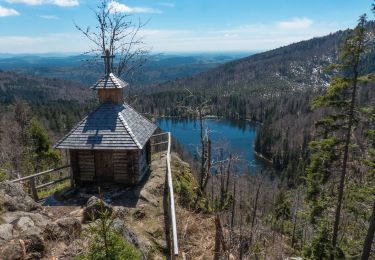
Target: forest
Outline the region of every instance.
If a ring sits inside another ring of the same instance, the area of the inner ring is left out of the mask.
[[[293,256],[299,256],[309,259],[373,259],[375,255],[374,241],[375,221],[375,86],[374,41],[375,23],[361,15],[355,28],[300,42],[226,63],[212,69],[179,79],[161,82],[126,91],[126,101],[151,119],[159,117],[197,118],[200,128],[200,143],[196,157],[189,154],[174,140],[173,148],[189,164],[196,179],[190,180],[186,174],[176,181],[176,192],[183,198],[181,202],[192,213],[215,216],[215,259],[278,259]],[[65,134],[97,104],[94,93],[81,83],[19,74],[0,70],[0,180],[15,178],[51,168],[61,164],[66,158],[51,147],[52,143]],[[235,154],[224,155],[218,160],[213,160],[211,151],[221,146],[211,142],[209,131],[205,127],[203,118],[213,115],[222,118],[257,121],[261,126],[253,149],[272,163],[272,174],[239,172],[234,170],[237,159]]]

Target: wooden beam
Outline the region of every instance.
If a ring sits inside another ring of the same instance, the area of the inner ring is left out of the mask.
[[[54,184],[62,182],[66,180],[70,179],[70,176],[69,176],[53,181],[37,186],[36,189],[40,189]]]
[[[59,168],[52,169],[45,171],[32,175],[31,175],[21,178],[14,180],[12,180],[10,181],[14,183],[19,182],[25,180],[27,180],[33,178],[49,173],[63,169],[70,167],[70,165],[64,165],[66,166],[57,167]]]

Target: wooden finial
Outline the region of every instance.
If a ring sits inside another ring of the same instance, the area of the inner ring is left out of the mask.
[[[110,55],[110,52],[107,48],[105,51],[105,55],[101,56],[104,60],[105,66],[105,74],[108,75],[111,73],[112,73],[112,68],[111,63],[112,65],[112,60],[115,56],[114,55]]]

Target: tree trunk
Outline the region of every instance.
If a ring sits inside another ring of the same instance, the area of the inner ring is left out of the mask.
[[[358,62],[354,67],[353,88],[351,97],[351,101],[349,111],[349,117],[348,126],[345,139],[344,152],[342,167],[339,186],[338,191],[338,197],[336,207],[335,218],[333,230],[332,243],[333,251],[330,259],[334,259],[337,243],[338,232],[340,223],[341,212],[343,197],[345,186],[345,181],[347,170],[348,159],[349,153],[349,149],[352,131],[353,126],[354,122],[354,111],[356,98],[357,86],[358,74],[357,70]]]
[[[256,216],[257,211],[258,203],[259,194],[262,183],[260,182],[257,189],[254,203],[254,207],[251,221],[250,240],[250,244],[252,243],[253,235],[253,229],[255,224]]]
[[[204,177],[205,171],[205,155],[206,153],[204,135],[203,133],[204,129],[204,124],[202,111],[199,108],[199,115],[200,129],[200,133],[201,151],[201,156],[200,175],[200,187],[203,192],[203,190],[202,189]]]
[[[375,201],[374,201],[371,218],[370,219],[369,227],[367,233],[362,252],[361,260],[365,260],[369,259],[371,251],[371,249],[374,237],[375,229]]]
[[[215,250],[214,259],[216,260],[220,259],[221,253],[221,247],[223,252],[226,252],[227,248],[226,244],[225,243],[224,237],[221,224],[220,218],[218,214],[216,214],[215,219],[215,227],[216,231],[215,238]]]
[[[232,157],[232,156],[230,153],[228,164],[226,174],[226,176],[227,180],[226,178],[225,194],[225,200],[228,196],[229,183],[230,177],[230,172]]]
[[[215,234],[215,243],[214,260],[219,260],[221,255],[221,234],[220,221],[218,215],[216,215],[215,220],[215,227],[216,231]]]

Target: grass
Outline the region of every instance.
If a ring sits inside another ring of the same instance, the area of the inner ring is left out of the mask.
[[[60,191],[70,186],[70,181],[69,179],[55,185],[51,185],[51,187],[44,188],[38,191],[38,197],[41,198],[45,198],[54,194],[55,193]]]
[[[180,204],[185,207],[189,209],[194,211],[205,212],[209,212],[210,210],[206,198],[203,196],[198,196],[199,192],[199,188],[198,183],[195,177],[194,177],[188,164],[180,160],[178,157],[172,156],[172,162],[173,184],[175,192],[178,196]]]

